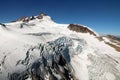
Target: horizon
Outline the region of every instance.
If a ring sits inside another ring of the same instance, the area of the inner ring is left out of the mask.
[[[1,0],[0,2],[2,3],[0,6],[0,12],[1,10],[0,17],[0,23],[7,23],[15,20],[23,16],[34,16],[38,15],[42,12],[46,13],[47,14],[52,17],[55,22],[64,24],[68,24],[72,23],[81,24],[89,27],[96,31],[97,33],[102,34],[107,34],[120,35],[120,1],[118,0],[97,0],[99,1],[93,0],[73,0],[53,0],[49,1],[45,0],[11,0],[13,1],[5,0]]]

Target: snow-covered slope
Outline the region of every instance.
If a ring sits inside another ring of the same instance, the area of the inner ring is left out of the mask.
[[[35,19],[30,19],[26,22],[21,20],[17,21],[18,22],[5,23],[6,27],[2,25],[0,25],[0,80],[43,80],[41,79],[48,80],[54,80],[58,79],[69,80],[73,79],[74,80],[120,80],[120,52],[116,51],[115,49],[108,45],[103,41],[99,41],[96,37],[99,37],[99,35],[91,29],[84,26],[78,30],[77,31],[75,27],[73,31],[72,29],[74,28],[69,29],[70,24],[59,24],[53,21],[49,16],[41,14],[38,19],[38,16],[35,16]],[[90,33],[88,32],[91,32],[95,34],[93,35]],[[82,33],[81,31],[80,29],[82,29]]]

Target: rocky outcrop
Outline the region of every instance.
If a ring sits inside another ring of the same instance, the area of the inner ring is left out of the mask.
[[[107,35],[102,37],[105,37],[111,41],[109,42],[104,42],[107,44],[115,49],[115,50],[120,52],[120,38],[116,36],[112,35]]]
[[[70,24],[68,27],[70,30],[83,33],[90,33],[92,35],[97,36],[94,32],[89,29],[88,28],[81,25],[74,24]]]
[[[44,15],[45,16],[48,16],[46,15],[48,14],[42,13],[36,17],[39,19],[42,19]]]
[[[33,20],[36,19],[35,16],[31,16],[29,19],[29,20]]]
[[[18,21],[29,22],[31,20],[37,19],[41,19],[45,16],[47,16],[47,14],[43,13],[41,13],[41,14],[36,17],[37,16],[33,16],[29,17],[24,16],[20,18],[15,21],[12,22],[14,22]]]
[[[120,38],[113,35],[107,35],[104,37],[106,37],[112,40],[116,40],[120,42]]]
[[[6,27],[6,25],[2,23],[0,23],[0,25],[4,27],[5,29]]]
[[[22,17],[15,21],[24,21],[22,22],[28,21],[28,18],[25,16]]]
[[[117,51],[120,52],[120,47],[114,44],[108,42],[104,42],[107,44],[112,47]]]
[[[120,46],[120,38],[116,36],[112,35],[105,35],[107,36],[102,36],[108,38],[112,43],[116,43],[115,44]]]

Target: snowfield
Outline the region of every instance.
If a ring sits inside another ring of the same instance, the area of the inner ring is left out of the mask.
[[[118,52],[113,48],[108,45],[103,41],[99,41],[94,35],[90,35],[89,33],[81,33],[73,31],[72,31],[67,28],[69,24],[59,24],[55,22],[48,16],[43,16],[42,20],[37,18],[28,22],[18,21],[17,22],[5,23],[6,27],[0,25],[0,80],[58,80],[56,79],[61,80],[59,79],[66,80],[120,80],[120,52]],[[99,35],[95,32],[98,37]],[[104,38],[107,42],[108,40]],[[92,29],[89,30],[93,31]]]

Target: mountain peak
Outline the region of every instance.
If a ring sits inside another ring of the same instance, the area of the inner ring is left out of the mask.
[[[23,21],[23,22],[28,20],[28,17],[24,16],[21,17],[15,21]]]
[[[41,13],[37,16],[33,16],[29,17],[23,16],[16,20],[15,22],[18,21],[29,22],[30,20],[39,19],[43,19],[44,16],[48,16],[48,15],[42,12],[43,13]]]
[[[38,19],[42,19],[45,15],[46,16],[48,15],[46,14],[42,12],[43,13],[39,13],[41,14],[37,16]]]
[[[17,20],[21,22],[2,23],[0,25],[0,76],[0,80],[57,80],[109,80],[120,80],[120,48],[120,40],[118,43],[118,39],[115,38],[111,36],[107,36],[111,38],[101,37],[95,32],[95,31],[88,27],[83,25],[77,24],[62,24],[56,23],[46,14],[43,13],[39,14],[41,15],[28,17],[24,16]],[[112,76],[113,78],[109,77]]]

